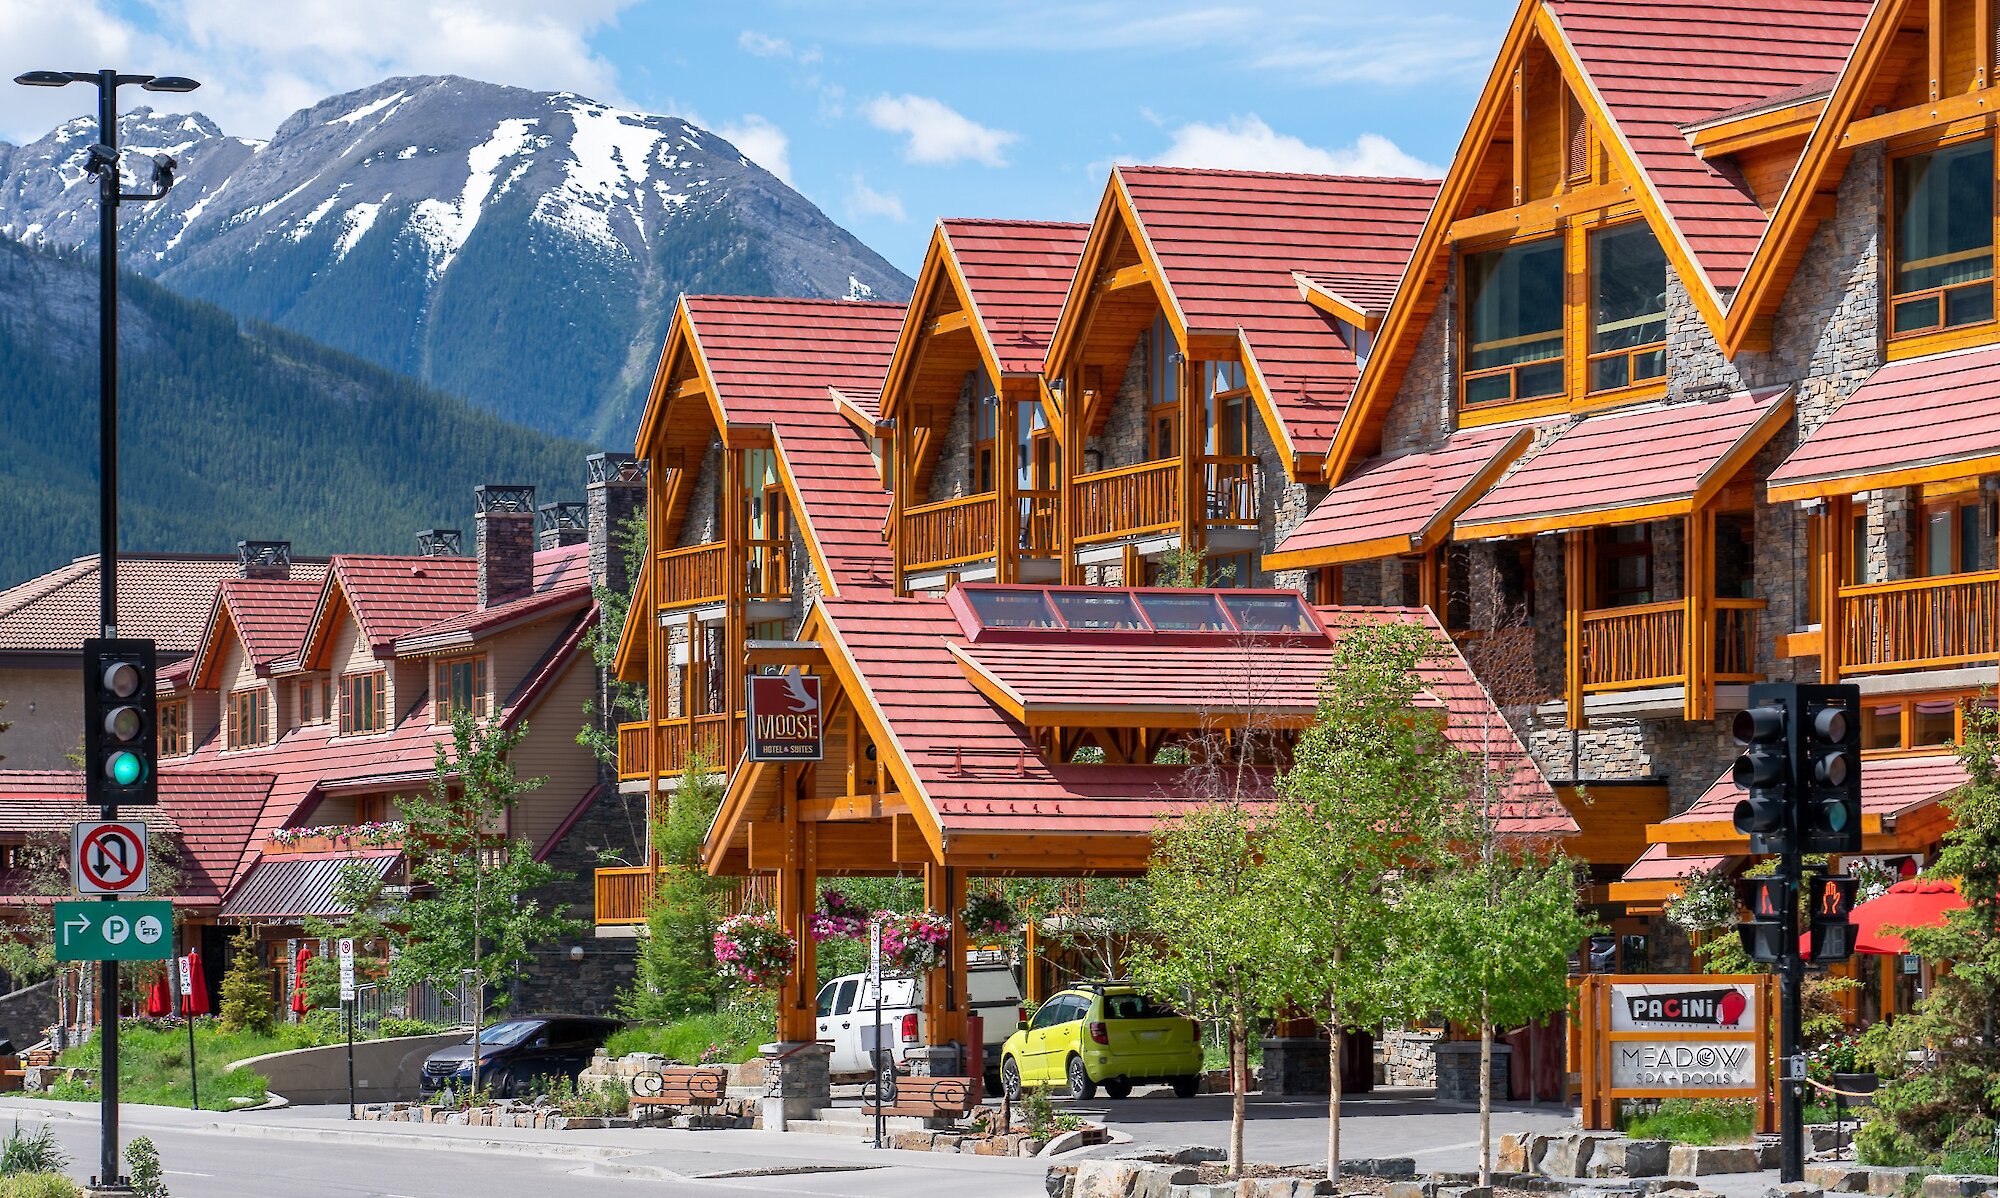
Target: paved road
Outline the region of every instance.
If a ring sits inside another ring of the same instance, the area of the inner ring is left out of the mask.
[[[327,1108],[225,1116],[146,1107],[126,1107],[122,1118],[125,1138],[146,1134],[157,1142],[174,1198],[579,1198],[640,1198],[651,1195],[859,1198],[923,1198],[950,1193],[1008,1198],[1040,1198],[1045,1168],[1040,1161],[874,1151],[840,1137],[739,1131],[680,1132],[661,1129],[555,1133],[514,1132],[503,1142],[489,1129],[349,1124]],[[72,1157],[72,1175],[94,1174],[99,1148],[94,1106],[8,1098],[0,1101],[0,1131],[48,1122]]]

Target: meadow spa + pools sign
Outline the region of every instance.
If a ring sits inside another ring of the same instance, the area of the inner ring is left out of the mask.
[[[1610,1127],[1615,1100],[1626,1098],[1766,1098],[1768,1089],[1768,978],[1691,975],[1587,975],[1580,996],[1585,1046],[1584,1089],[1586,1127]]]

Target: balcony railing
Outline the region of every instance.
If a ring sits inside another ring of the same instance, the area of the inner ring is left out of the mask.
[[[1181,462],[1177,457],[1077,476],[1071,494],[1075,504],[1076,540],[1082,544],[1175,529],[1181,523]]]
[[[1015,496],[1018,525],[1018,550],[1024,557],[1054,557],[1060,554],[1059,496],[1055,490],[1016,491]]]
[[[1205,501],[1204,519],[1207,527],[1257,527],[1259,522],[1260,474],[1255,456],[1211,456],[1202,458]]]
[[[720,541],[663,551],[658,558],[659,587],[656,600],[660,607],[681,607],[718,603],[724,600],[724,546]]]
[[[730,740],[732,720],[721,713],[667,721],[657,726],[657,735],[649,739],[648,732],[655,726],[645,722],[621,724],[618,731],[619,774],[620,780],[639,780],[652,777],[656,769],[661,777],[679,775],[686,767],[690,754],[698,748],[704,750],[711,768],[725,772],[734,766],[734,754],[742,742],[743,717],[739,714],[734,720],[734,737]]]
[[[914,570],[944,568],[994,556],[996,540],[997,497],[989,492],[906,508],[902,526],[905,568]]]
[[[1581,613],[1582,679],[1585,693],[1682,684],[1686,677],[1686,633],[1690,601],[1674,600]],[[1766,605],[1762,599],[1719,598],[1713,601],[1713,680],[1720,682],[1754,681],[1757,611]]]
[[[642,866],[601,868],[595,871],[595,923],[599,926],[643,925],[656,892],[657,871]]]
[[[2000,570],[1839,588],[1842,671],[1940,667],[2000,657]]]

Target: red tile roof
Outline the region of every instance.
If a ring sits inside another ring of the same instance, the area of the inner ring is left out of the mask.
[[[1295,272],[1295,278],[1317,290],[1337,298],[1366,313],[1378,316],[1386,311],[1399,288],[1401,276],[1367,272],[1343,271],[1300,271]]]
[[[1669,856],[1666,844],[1651,844],[1623,873],[1620,880],[1624,882],[1663,881],[1680,881],[1700,873],[1714,873],[1725,867],[1733,859],[1726,856]]]
[[[1339,274],[1353,286],[1368,278],[1394,290],[1440,185],[1436,181],[1119,166],[1115,173],[1143,226],[1143,233],[1191,330],[1242,332],[1282,424],[1282,432],[1296,451],[1320,453],[1332,437],[1359,371],[1353,353],[1334,329],[1332,319],[1303,300],[1293,275],[1295,271]]]
[[[234,556],[122,554],[118,567],[121,636],[152,638],[163,657],[191,654],[198,650],[219,581],[237,576],[240,561]],[[83,558],[0,593],[0,651],[33,651],[79,653],[82,640],[99,635],[99,579],[95,557]],[[315,581],[325,577],[325,560],[293,558],[291,570],[293,579]]]
[[[1471,484],[1525,446],[1533,430],[1522,426],[1493,426],[1460,431],[1435,450],[1368,462],[1318,502],[1304,521],[1266,559],[1266,566],[1278,566],[1290,555],[1308,555],[1314,564],[1413,552],[1427,547],[1426,542],[1449,532],[1449,522],[1478,496]]]
[[[1944,754],[1865,761],[1861,770],[1863,815],[1877,815],[1889,820],[1940,799],[1967,782],[1967,776],[1956,755]],[[1745,793],[1734,784],[1730,771],[1725,770],[1687,811],[1670,818],[1667,823],[1700,823],[1731,819],[1737,803]]]
[[[1643,407],[1580,420],[1535,451],[1456,521],[1456,533],[1463,539],[1610,523],[1631,509],[1664,505],[1680,509],[1727,483],[1730,464],[1738,465],[1779,427],[1789,413],[1790,393],[1788,389],[1767,389],[1705,402]]]
[[[699,349],[729,424],[770,425],[804,509],[799,515],[839,589],[892,586],[892,561],[882,532],[891,506],[865,441],[835,407],[828,389],[867,392],[880,387],[905,314],[904,305],[688,295],[683,299]]]
[[[274,580],[230,578],[219,583],[207,634],[194,662],[195,675],[205,687],[216,684],[210,675],[227,647],[222,641],[224,627],[232,628],[257,674],[266,674],[282,661],[296,658],[324,587],[323,580]]]
[[[951,647],[967,648],[962,629],[947,603],[940,600],[873,598],[832,600],[819,605],[831,645],[852,663],[947,836],[972,831],[1003,832],[1052,831],[1147,835],[1160,818],[1202,798],[1187,791],[1186,771],[1178,767],[1053,764],[1042,757],[1031,735],[980,693],[965,676]],[[1504,757],[1517,763],[1509,811],[1502,818],[1511,832],[1570,833],[1576,828],[1455,651],[1425,669],[1427,687],[1451,712],[1453,737],[1471,745],[1486,728],[1505,740]],[[1379,609],[1326,608],[1322,617],[1339,626],[1353,621],[1420,618],[1435,626],[1429,615]],[[1269,778],[1259,780],[1268,796]]]
[[[486,608],[474,608],[399,636],[394,644],[398,653],[422,652],[463,643],[524,621],[590,602],[593,595],[587,543],[541,551],[536,556],[534,590],[527,595]]]
[[[1842,68],[1872,7],[1872,0],[1777,0],[1753,5],[1734,0],[1674,0],[1636,5],[1623,0],[1545,0],[1606,110],[1714,289],[1724,295],[1739,284],[1768,219],[1738,175],[1725,164],[1703,161],[1680,128],[1737,107],[1814,85]]]
[[[2000,456],[2000,345],[1983,347],[1882,365],[1817,428],[1768,479],[1772,500],[1851,492],[1894,483],[1887,479],[1872,483],[1865,480],[1936,464],[1968,462]]]
[[[1090,226],[1074,223],[958,219],[941,221],[940,227],[970,294],[970,301],[1005,373],[1039,374],[1043,369],[1050,340],[1074,276]]]
[[[222,898],[247,847],[274,782],[269,774],[168,770],[161,773],[159,807],[123,809],[123,816],[178,835],[185,856],[177,864],[184,874],[179,898],[192,902],[216,902]],[[99,818],[99,809],[84,804],[81,774],[69,771],[0,771],[0,832],[33,835],[65,833],[74,823]]]

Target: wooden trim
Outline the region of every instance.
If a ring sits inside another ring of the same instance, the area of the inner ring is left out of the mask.
[[[1702,476],[1692,499],[1693,506],[1698,509],[1711,503],[1736,474],[1748,464],[1778,430],[1788,422],[1794,410],[1793,391],[1789,388],[1769,405],[1769,407]]]
[[[1977,478],[1982,475],[2000,471],[2000,452],[1981,456],[1902,466],[1865,473],[1768,485],[1767,498],[1774,503],[1816,498],[1847,498],[1864,491]]]
[[[1299,271],[1294,271],[1292,276],[1302,298],[1310,305],[1366,332],[1374,332],[1381,324],[1383,312],[1370,310],[1356,304]]]
[[[1781,659],[1795,659],[1822,656],[1823,630],[1807,630],[1796,632],[1775,634],[1775,655]],[[1815,562],[1813,569],[1819,568]]]
[[[703,378],[697,376],[684,380],[675,388],[674,397],[678,399],[686,399],[698,397],[706,398],[709,393],[709,387]]]
[[[1825,95],[1687,130],[1691,146],[1705,159],[1710,160],[1735,154],[1745,150],[1808,136],[1817,124],[1829,98]]]
[[[1453,539],[1464,541],[1533,535],[1540,532],[1582,530],[1614,525],[1645,522],[1686,515],[1692,506],[1692,496],[1631,507],[1551,514],[1543,516],[1456,526]]]
[[[1146,263],[1140,262],[1100,277],[1095,285],[1102,291],[1113,292],[1151,283],[1154,276]]]
[[[1960,349],[1990,344],[2000,339],[2000,321],[1988,321],[1979,324],[1960,326],[1890,338],[1885,345],[1884,362],[1893,362],[1932,356]],[[1897,300],[1909,298],[1912,292],[1897,296],[1888,296],[1883,300],[1885,307]],[[1973,284],[1986,280],[1969,280]]]
[[[1410,553],[1420,549],[1415,536],[1397,535],[1317,549],[1302,549],[1283,552],[1271,552],[1261,555],[1261,563],[1266,570],[1304,568],[1339,565]]]
[[[1582,216],[1633,200],[1633,189],[1628,183],[1618,182],[1586,187],[1547,199],[1523,204],[1496,212],[1462,218],[1451,223],[1446,231],[1446,239],[1454,244],[1491,237],[1531,237],[1554,232]]]
[[[971,313],[962,307],[956,312],[950,313],[931,321],[924,332],[927,337],[935,337],[968,330],[971,324]]]

